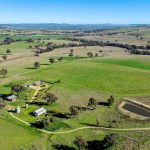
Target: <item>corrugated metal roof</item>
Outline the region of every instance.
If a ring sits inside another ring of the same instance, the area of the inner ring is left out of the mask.
[[[45,109],[43,108],[41,108],[37,110],[34,112],[38,114],[45,111]]]
[[[15,95],[11,95],[6,98],[8,99],[15,99],[17,97]]]

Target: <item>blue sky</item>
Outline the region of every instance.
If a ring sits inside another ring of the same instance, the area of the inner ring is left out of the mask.
[[[0,23],[68,23],[79,24],[77,23],[83,24],[92,23],[90,24],[103,23],[123,24],[138,23],[150,23],[150,0],[0,0]]]

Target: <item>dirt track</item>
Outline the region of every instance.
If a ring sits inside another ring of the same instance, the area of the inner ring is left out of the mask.
[[[110,131],[149,131],[150,130],[150,126],[149,128],[121,128],[123,129],[117,128],[113,128],[99,127],[79,127],[81,128],[72,129],[67,131],[53,132],[40,129],[37,129],[37,130],[47,134],[65,134],[74,132],[87,129],[96,129]],[[27,122],[22,120],[15,116],[11,113],[9,114],[15,119],[29,126],[31,125]]]

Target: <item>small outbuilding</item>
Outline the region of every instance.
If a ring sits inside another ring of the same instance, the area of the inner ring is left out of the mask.
[[[7,99],[7,100],[12,102],[16,101],[16,96],[15,95],[11,95],[5,98]]]
[[[46,109],[42,108],[39,109],[35,111],[34,110],[34,115],[37,116],[39,116],[46,113]]]

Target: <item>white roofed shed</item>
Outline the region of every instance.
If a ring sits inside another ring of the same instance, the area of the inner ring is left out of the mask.
[[[34,115],[37,116],[39,116],[46,113],[46,109],[45,108],[41,108],[39,109],[35,111],[34,110]]]

